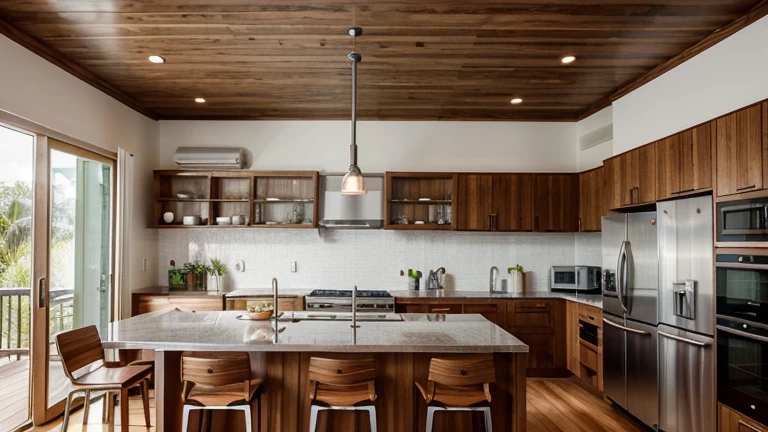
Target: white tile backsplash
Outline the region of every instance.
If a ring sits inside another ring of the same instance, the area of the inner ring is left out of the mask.
[[[579,233],[575,234],[575,264],[579,265],[602,266],[602,243],[600,231],[595,233]]]
[[[575,234],[487,233],[367,230],[233,229],[182,229],[176,230],[159,230],[159,255],[161,262],[158,281],[161,286],[167,284],[166,270],[171,259],[179,266],[188,261],[221,258],[231,269],[225,279],[225,289],[269,287],[271,278],[278,277],[281,289],[350,289],[356,283],[360,289],[407,289],[407,280],[398,272],[412,268],[422,271],[425,281],[429,270],[442,266],[447,270],[446,286],[461,290],[488,290],[490,267],[496,265],[504,275],[507,268],[519,263],[528,271],[533,271],[533,289],[546,291],[549,287],[549,270],[552,265],[599,264],[600,250],[599,234]],[[245,263],[245,273],[235,273],[233,264],[241,258]],[[291,261],[297,261],[298,272],[291,274]]]

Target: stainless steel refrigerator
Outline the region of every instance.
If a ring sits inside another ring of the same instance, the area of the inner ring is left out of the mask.
[[[604,217],[602,221],[603,275],[603,335],[604,389],[607,397],[650,427],[659,427],[657,334],[658,316],[658,257],[656,212],[645,212]]]
[[[657,203],[659,262],[659,323],[658,327],[659,359],[659,425],[661,430],[668,432],[714,432],[716,428],[716,410],[714,356],[714,342],[713,223],[713,204],[710,196]]]

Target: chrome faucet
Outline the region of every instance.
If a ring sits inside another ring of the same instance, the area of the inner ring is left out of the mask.
[[[357,285],[355,285],[352,291],[352,323],[351,327],[355,329],[359,327],[357,324],[357,293],[358,289]]]
[[[278,305],[278,283],[277,279],[273,277],[272,279],[273,301],[273,317],[276,330],[279,316]]]
[[[427,284],[427,289],[430,290],[438,289],[439,290],[444,289],[443,281],[443,277],[445,276],[446,271],[444,267],[440,267],[435,270],[430,270],[428,277]]]
[[[499,270],[496,266],[492,266],[490,270],[490,281],[489,288],[490,292],[492,292],[496,291],[496,280],[498,276],[499,272]]]

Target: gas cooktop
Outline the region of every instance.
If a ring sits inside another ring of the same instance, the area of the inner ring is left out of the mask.
[[[309,297],[352,297],[352,290],[313,290],[309,295]],[[387,291],[381,290],[358,290],[357,293],[358,297],[383,298],[388,298],[392,297]]]

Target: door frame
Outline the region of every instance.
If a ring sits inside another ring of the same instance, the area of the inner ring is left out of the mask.
[[[111,166],[110,203],[111,210],[110,233],[111,238],[110,251],[110,268],[109,293],[111,305],[109,309],[108,318],[110,322],[114,320],[114,308],[115,296],[113,278],[115,263],[116,187],[116,160],[80,147],[60,141],[38,133],[35,140],[33,210],[32,257],[33,265],[32,276],[33,286],[30,301],[33,305],[30,330],[30,366],[32,398],[32,420],[35,425],[47,423],[61,414],[64,409],[65,401],[60,401],[52,406],[48,407],[49,385],[49,351],[50,343],[49,326],[50,322],[49,309],[49,291],[50,245],[51,185],[50,170],[51,151],[56,150]]]

